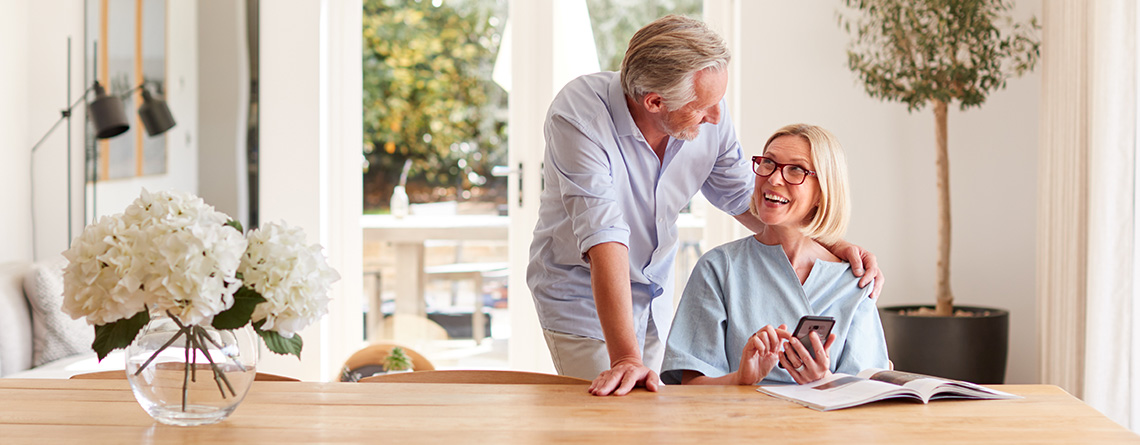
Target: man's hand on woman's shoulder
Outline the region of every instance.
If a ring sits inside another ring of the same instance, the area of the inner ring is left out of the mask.
[[[876,256],[867,250],[846,241],[841,240],[833,245],[828,247],[833,254],[849,262],[854,275],[861,278],[859,282],[860,288],[865,287],[874,280],[874,287],[869,297],[876,300],[881,293],[885,282],[885,278],[881,270],[879,269]]]

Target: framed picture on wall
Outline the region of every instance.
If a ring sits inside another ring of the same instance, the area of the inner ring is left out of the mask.
[[[136,112],[142,103],[142,95],[135,90],[144,85],[152,95],[164,97],[166,89],[166,20],[167,0],[86,0],[86,22],[87,76],[94,74],[97,81],[106,88],[109,94],[120,95],[131,126],[127,132],[113,138],[96,141],[90,131],[87,143],[89,148],[88,167],[89,176],[100,181],[164,174],[167,170],[167,143],[165,135],[148,136]]]

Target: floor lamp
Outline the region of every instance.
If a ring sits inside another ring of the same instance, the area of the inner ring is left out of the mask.
[[[141,90],[143,102],[138,111],[140,120],[151,137],[161,134],[173,127],[175,122],[166,102],[153,97],[145,87],[148,82],[144,80],[138,86],[118,95],[109,95],[97,79],[85,90],[74,103],[71,98],[71,37],[67,41],[67,101],[69,105],[61,111],[61,116],[32,148],[32,161],[34,165],[34,155],[37,150],[62,122],[68,122],[67,141],[67,177],[68,233],[67,246],[72,242],[72,220],[71,127],[70,123],[73,110],[88,98],[88,93],[94,92],[96,98],[88,104],[87,118],[92,122],[95,132],[95,138],[100,140],[117,136],[129,130],[130,126],[121,100],[128,98],[135,92]],[[32,186],[32,201],[31,205],[33,256],[35,252],[35,223],[34,170],[30,174]],[[94,46],[94,70],[97,78],[97,42]]]

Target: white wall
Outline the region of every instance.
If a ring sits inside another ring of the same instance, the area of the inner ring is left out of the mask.
[[[30,147],[36,142],[29,128],[35,122],[35,132],[46,131],[54,119],[51,115],[30,122],[28,106],[28,78],[30,70],[27,45],[0,44],[0,60],[8,61],[0,74],[0,114],[0,153],[6,161],[0,163],[0,208],[5,209],[0,219],[0,262],[30,260],[32,256],[29,178]],[[23,2],[0,2],[0,42],[22,42],[28,39],[28,6]],[[48,162],[47,157],[36,157],[43,162]]]
[[[208,49],[198,53],[199,101],[199,125],[198,162],[202,167],[198,173],[198,196],[232,218],[241,221],[244,227],[250,227],[248,215],[249,205],[246,163],[247,131],[250,88],[245,1],[205,1],[198,4],[198,47]]]
[[[888,280],[878,305],[933,303],[937,244],[937,205],[935,175],[933,113],[929,108],[908,115],[905,105],[869,99],[854,74],[846,68],[846,47],[849,37],[836,26],[835,9],[810,2],[741,2],[742,47],[734,57],[743,72],[741,115],[735,117],[745,150],[758,155],[766,138],[779,126],[797,121],[821,125],[836,134],[847,150],[853,195],[853,220],[846,239],[874,251]],[[1006,383],[1037,382],[1034,261],[1035,254],[1036,166],[1040,72],[1011,81],[1005,90],[993,93],[982,108],[961,112],[952,106],[949,121],[952,216],[952,284],[957,304],[1000,307],[1011,311],[1010,352]],[[1015,16],[1023,20],[1032,15],[1041,16],[1040,0],[1022,0],[1016,3]]]
[[[362,10],[361,0],[297,0],[260,2],[259,21],[259,135],[259,193],[261,221],[284,221],[304,229],[310,242],[323,244],[331,266],[341,273],[341,280],[332,287],[329,315],[302,332],[305,343],[300,362],[294,356],[263,355],[258,369],[314,381],[331,380],[349,355],[362,345],[362,318],[361,233],[362,179],[360,163],[363,135],[361,42]]]
[[[33,177],[28,178],[28,151],[60,117],[60,111],[69,105],[67,98],[68,76],[67,37],[71,36],[71,98],[79,98],[83,90],[83,61],[82,4],[78,2],[5,2],[0,8],[14,8],[22,11],[13,11],[16,29],[24,29],[24,35],[11,41],[20,43],[23,48],[5,48],[23,53],[25,63],[13,63],[10,67],[24,67],[22,82],[7,84],[9,89],[21,90],[25,101],[19,111],[24,127],[16,131],[24,139],[5,149],[15,150],[20,161],[11,167],[20,171],[13,177],[5,177],[2,181],[13,179],[19,181],[4,188],[11,198],[22,200],[24,204],[6,208],[23,220],[24,231],[15,232],[28,246],[24,259],[41,258],[59,253],[68,247],[67,162],[67,124],[61,124],[35,153]],[[71,120],[72,136],[72,209],[74,223],[72,236],[77,236],[82,209],[82,135],[85,116],[80,105]],[[30,181],[34,181],[34,203],[35,231],[32,237],[31,201],[33,190]],[[8,20],[9,14],[0,12]]]

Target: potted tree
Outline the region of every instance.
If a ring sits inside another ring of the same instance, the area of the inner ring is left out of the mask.
[[[1034,17],[1027,24],[1017,23],[1008,15],[1013,6],[1010,0],[844,0],[848,9],[840,18],[840,24],[852,38],[847,52],[849,68],[859,77],[870,97],[906,104],[910,112],[930,106],[934,112],[939,218],[936,306],[885,307],[880,309],[892,361],[897,369],[983,383],[1001,383],[1004,379],[1008,341],[1008,311],[998,309],[954,306],[950,280],[951,220],[948,153],[948,107],[955,102],[962,110],[981,106],[991,92],[1004,88],[1008,80],[1032,70],[1039,57],[1038,25]]]

